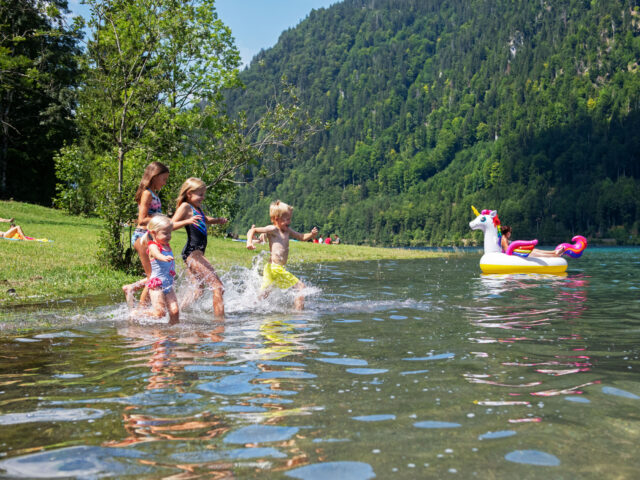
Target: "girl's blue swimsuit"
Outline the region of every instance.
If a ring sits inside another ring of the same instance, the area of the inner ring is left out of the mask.
[[[162,261],[155,259],[151,259],[151,266],[152,270],[150,278],[147,284],[148,288],[153,289],[161,288],[166,295],[173,287],[175,272],[175,264],[174,260],[168,261]],[[150,241],[148,246],[156,245],[160,250],[163,255],[173,256],[171,248],[160,244],[154,241]]]
[[[186,262],[190,254],[197,250],[201,251],[204,255],[207,244],[207,234],[206,217],[201,209],[197,209],[189,204],[192,210],[193,217],[194,216],[200,215],[201,217],[197,224],[189,224],[185,226],[187,234],[187,242],[184,247],[182,253],[182,259]]]

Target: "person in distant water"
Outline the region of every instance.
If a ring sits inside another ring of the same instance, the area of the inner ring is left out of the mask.
[[[202,203],[205,197],[207,189],[206,185],[201,179],[192,177],[184,182],[178,195],[176,212],[173,217],[174,224],[181,224],[188,222],[185,226],[187,233],[187,241],[182,252],[182,257],[188,268],[188,274],[196,284],[196,290],[187,296],[180,307],[183,308],[201,296],[203,292],[203,287],[206,283],[213,293],[213,305],[214,315],[218,317],[224,317],[223,285],[214,268],[205,256],[205,252],[207,244],[207,224],[227,224],[227,219],[223,217],[209,217],[202,211]]]
[[[340,239],[338,235],[339,234],[334,234],[334,238],[332,243],[338,245],[336,244],[340,244]]]
[[[168,309],[169,316],[169,324],[173,325],[179,322],[179,308],[176,295],[174,290],[175,264],[173,253],[170,246],[170,242],[174,225],[170,218],[164,215],[158,214],[152,217],[147,224],[147,229],[154,240],[148,240],[148,250],[147,254],[150,262],[151,272],[147,285],[151,301],[152,309],[143,308],[134,312],[134,314],[150,315],[156,317],[164,317]]]
[[[288,259],[290,237],[302,241],[306,241],[317,236],[318,230],[314,227],[309,233],[301,234],[290,228],[293,207],[283,202],[277,200],[270,205],[270,217],[273,225],[262,227],[252,227],[247,234],[247,249],[254,250],[253,240],[256,233],[265,234],[268,240],[270,249],[270,258],[264,269],[262,288],[264,295],[268,295],[269,289],[273,285],[282,289],[287,289],[292,287],[297,290],[302,290],[305,286],[300,280],[285,269]],[[295,309],[304,310],[304,296],[300,293],[295,300]]]
[[[506,253],[510,243],[510,239],[512,232],[511,226],[503,225],[501,227],[500,225],[501,233],[501,247],[502,253]]]
[[[325,244],[330,245],[332,242],[329,234],[325,239],[324,242]]]
[[[560,246],[556,250],[552,251],[534,248],[529,255],[533,257],[558,257],[562,255],[564,251],[564,247]],[[508,248],[511,241],[512,230],[510,226],[502,225],[500,227],[502,236],[501,237],[501,248],[503,253],[506,253]]]
[[[10,228],[4,232],[0,231],[0,238],[15,239],[21,240],[25,240],[29,238],[24,233],[22,229],[19,225],[14,225],[14,218],[6,219],[0,217],[0,222],[10,223]]]

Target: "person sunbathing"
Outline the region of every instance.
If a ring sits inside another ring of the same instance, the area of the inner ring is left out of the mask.
[[[11,227],[5,232],[0,231],[0,238],[26,240],[27,238],[22,229],[19,225],[14,225],[14,218],[8,219],[0,218],[0,222],[10,223]]]

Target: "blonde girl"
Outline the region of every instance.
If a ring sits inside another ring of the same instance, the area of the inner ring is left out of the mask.
[[[173,223],[170,218],[164,215],[157,214],[150,219],[147,225],[147,229],[153,240],[149,240],[147,253],[151,268],[151,272],[147,285],[152,307],[150,311],[144,311],[140,312],[156,317],[164,317],[168,309],[169,315],[169,324],[179,323],[179,307],[174,289],[175,265],[173,254],[170,244],[173,228]]]
[[[224,288],[214,268],[205,256],[205,252],[207,244],[207,224],[225,224],[228,220],[223,217],[209,217],[202,211],[202,203],[205,197],[207,188],[205,183],[200,179],[191,177],[184,182],[180,190],[177,201],[177,208],[173,218],[174,225],[187,223],[185,227],[187,232],[187,242],[182,252],[182,257],[188,268],[188,274],[196,286],[196,290],[187,297],[182,304],[183,308],[203,294],[203,285],[207,284],[213,293],[213,306],[214,314],[218,317],[224,317],[224,307],[223,298]]]
[[[169,175],[169,168],[161,162],[153,161],[146,167],[135,195],[135,199],[138,205],[138,213],[137,226],[131,238],[131,244],[138,254],[145,273],[146,278],[122,287],[129,306],[133,307],[134,293],[145,286],[151,273],[151,264],[147,252],[149,238],[148,233],[148,224],[153,216],[162,213],[161,201],[157,194],[166,183]],[[140,303],[146,303],[147,297],[147,289],[145,288],[140,297]],[[183,227],[184,223],[173,226],[175,229]]]

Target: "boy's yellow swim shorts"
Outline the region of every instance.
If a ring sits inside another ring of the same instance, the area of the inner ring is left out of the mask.
[[[264,269],[263,276],[262,289],[265,289],[273,284],[280,289],[287,289],[293,286],[299,282],[299,279],[289,272],[281,265],[271,263],[267,263]]]

